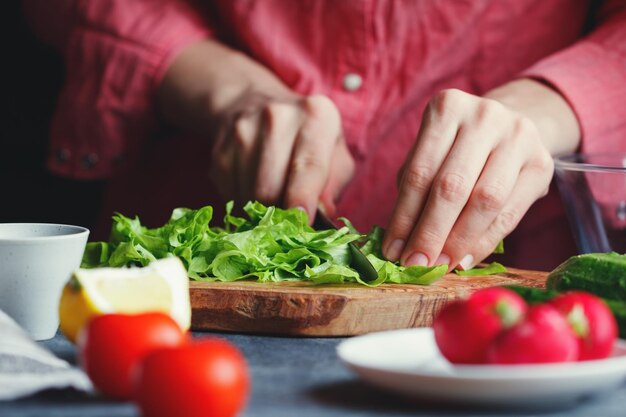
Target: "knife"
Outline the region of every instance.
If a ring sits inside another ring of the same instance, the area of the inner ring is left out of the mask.
[[[366,256],[353,242],[349,242],[348,246],[351,256],[350,266],[359,273],[362,280],[366,282],[370,282],[376,280],[378,277],[378,273]],[[320,210],[317,210],[315,220],[314,218],[313,227],[317,230],[324,230],[333,229],[337,230],[337,228],[327,215]]]

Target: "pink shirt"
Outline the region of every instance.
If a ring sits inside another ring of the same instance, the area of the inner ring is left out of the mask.
[[[58,0],[54,2],[26,0],[26,9],[37,32],[64,52],[67,76],[52,124],[49,167],[54,173],[78,179],[111,179],[103,214],[107,219],[113,211],[140,215],[149,225],[163,222],[174,205],[222,204],[206,177],[209,152],[206,140],[168,132],[160,123],[154,108],[154,94],[170,62],[183,47],[210,36],[243,51],[272,70],[295,91],[303,94],[320,93],[331,97],[341,111],[346,140],[357,162],[357,173],[340,201],[337,209],[363,231],[375,224],[386,226],[396,197],[395,176],[416,136],[425,104],[437,90],[453,87],[479,95],[516,77],[536,77],[554,86],[571,104],[582,126],[584,151],[626,150],[626,0],[606,0],[598,7],[590,0],[472,0],[462,1],[412,0],[234,0],[189,2],[172,0]],[[507,263],[530,268],[551,268],[571,254],[574,249],[557,195],[553,192],[535,205],[506,243]]]

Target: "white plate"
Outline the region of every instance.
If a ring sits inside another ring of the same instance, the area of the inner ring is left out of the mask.
[[[459,366],[450,364],[438,351],[431,327],[374,333],[349,339],[341,343],[336,349],[340,359],[364,380],[377,386],[416,398],[439,401],[469,403],[485,405],[502,405],[549,406],[577,401],[583,397],[604,393],[616,388],[626,380],[626,341],[618,340],[615,345],[613,356],[607,359],[582,362],[538,365],[467,365]]]

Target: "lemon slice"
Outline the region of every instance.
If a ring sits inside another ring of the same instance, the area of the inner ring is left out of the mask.
[[[162,312],[170,315],[183,330],[188,330],[191,322],[191,311],[189,293],[189,282],[185,268],[178,258],[173,257],[155,261],[145,267],[77,269],[63,289],[59,306],[60,329],[68,339],[74,342],[78,333],[92,316],[109,313],[117,313],[134,314],[146,312]]]

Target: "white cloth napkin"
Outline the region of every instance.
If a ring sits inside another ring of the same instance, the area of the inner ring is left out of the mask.
[[[51,352],[34,342],[22,328],[10,317],[0,310],[0,400],[11,400],[30,395],[43,390],[54,388],[73,388],[84,391],[89,391],[93,389],[90,381],[83,371],[56,357]]]

